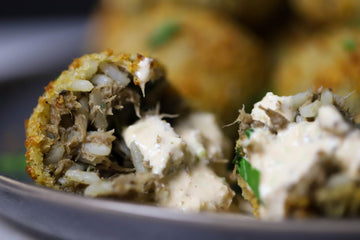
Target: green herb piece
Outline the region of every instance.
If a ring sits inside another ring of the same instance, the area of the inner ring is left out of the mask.
[[[94,166],[90,165],[89,165],[87,169],[87,172],[93,172],[95,170]]]
[[[205,150],[201,150],[201,151],[197,153],[195,157],[196,163],[199,163],[201,158],[206,156],[206,151]]]
[[[5,153],[0,156],[0,172],[1,172],[13,177],[22,179],[27,178],[26,167],[26,158],[24,153]]]
[[[153,49],[159,48],[160,47],[170,40],[178,33],[180,29],[180,24],[178,23],[179,22],[169,21],[158,27],[151,35],[148,40],[148,45]]]
[[[350,52],[354,51],[355,50],[357,46],[356,45],[356,41],[355,43],[354,39],[348,38],[349,39],[345,39],[343,45],[345,50],[349,51]]]
[[[104,109],[106,108],[106,104],[103,102],[101,102],[101,108]]]
[[[260,173],[257,169],[253,168],[252,167],[250,163],[244,158],[243,157],[237,166],[237,171],[244,179],[248,184],[252,190],[256,198],[260,201],[259,185],[260,183]]]
[[[234,160],[236,167],[236,171],[247,183],[253,192],[258,201],[261,202],[260,197],[259,189],[260,181],[260,173],[257,169],[253,168],[246,158],[243,157],[241,151],[242,153],[241,147],[239,147],[236,152],[236,156],[235,156]]]
[[[248,139],[249,139],[251,135],[254,131],[254,130],[255,129],[249,128],[245,130],[245,134]]]

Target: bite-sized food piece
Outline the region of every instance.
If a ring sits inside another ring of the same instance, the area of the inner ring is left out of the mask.
[[[351,116],[346,107],[345,99],[332,93],[329,89],[320,90],[313,92],[312,90],[292,96],[279,96],[269,93],[259,102],[255,105],[250,115],[241,110],[238,118],[239,126],[239,138],[237,142],[236,171],[239,184],[243,191],[243,196],[254,206],[254,214],[262,219],[278,219],[297,217],[322,216],[333,217],[360,216],[360,131],[352,122]]]
[[[230,206],[234,193],[223,179],[215,174],[209,163],[221,161],[229,157],[229,144],[216,123],[212,114],[206,113],[191,113],[176,93],[165,80],[163,68],[156,60],[137,54],[113,54],[110,50],[97,54],[86,55],[74,61],[58,78],[47,86],[44,95],[39,98],[39,102],[28,122],[26,130],[27,170],[30,176],[39,184],[65,191],[78,193],[93,197],[110,197],[179,208],[192,211],[211,210],[225,210]],[[178,132],[172,125],[182,128]],[[183,117],[177,117],[173,114],[183,114]],[[214,188],[204,186],[205,182]],[[188,134],[196,136],[193,140]]]
[[[275,91],[282,95],[286,95],[295,94],[299,91],[304,91],[314,86],[317,88],[321,87],[334,89],[335,93],[344,96],[349,93],[348,100],[352,111],[357,114],[360,110],[360,70],[359,66],[360,56],[360,28],[335,28],[312,34],[308,37],[300,35],[280,45],[280,50],[278,56],[278,63],[274,70],[273,81]]]
[[[146,0],[144,5],[137,1],[126,4],[122,1],[104,2],[99,12],[94,16],[94,22],[92,31],[93,49],[100,50],[108,47],[120,51],[140,52],[155,57],[165,64],[169,78],[172,84],[192,107],[202,111],[209,111],[214,112],[224,125],[236,119],[236,111],[244,104],[248,104],[258,92],[266,88],[265,74],[266,70],[266,60],[260,41],[247,31],[224,15],[206,8],[198,8],[194,6],[179,5],[172,3],[159,1],[155,3]],[[119,8],[118,4],[124,8]]]
[[[360,1],[356,0],[293,0],[289,1],[291,2],[293,8],[298,14],[309,22],[317,24],[332,23],[336,24],[340,22],[355,22],[360,20]]]

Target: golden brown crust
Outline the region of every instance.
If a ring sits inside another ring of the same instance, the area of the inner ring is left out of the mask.
[[[237,181],[242,190],[242,196],[243,196],[245,200],[249,201],[249,202],[253,208],[253,212],[254,216],[258,218],[259,216],[259,203],[257,199],[251,190],[248,189],[248,186],[245,180],[239,175],[237,175]]]
[[[110,13],[105,10],[99,12],[94,18],[94,49],[101,49],[105,46],[120,51],[127,50],[148,53],[166,64],[169,80],[185,99],[197,109],[215,112],[224,123],[229,123],[235,119],[237,110],[244,104],[250,103],[253,97],[266,87],[265,73],[266,69],[266,58],[260,42],[242,27],[225,16],[205,8],[200,9],[193,7],[179,6],[163,3],[135,13],[127,14],[118,12]],[[178,23],[180,27],[176,35],[160,47],[154,49],[149,46],[147,41],[154,32],[170,21]]]
[[[360,32],[358,29],[342,28],[334,28],[319,33],[308,36],[301,36],[290,41],[282,44],[278,63],[274,71],[273,82],[275,91],[281,95],[288,95],[295,94],[300,91],[304,91],[312,87],[319,88],[319,87],[332,88],[334,92],[344,97],[355,90],[355,92],[349,97],[348,101],[351,105],[352,112],[359,112],[360,108],[360,71],[359,67],[360,59]]]
[[[142,55],[116,54],[109,50],[102,52],[103,53],[86,55],[73,61],[68,70],[62,72],[60,76],[54,81],[49,83],[45,88],[45,93],[39,98],[38,103],[26,125],[26,138],[25,145],[27,149],[26,155],[27,161],[27,165],[26,170],[31,178],[37,183],[45,186],[58,188],[57,187],[54,182],[55,178],[49,172],[43,164],[44,154],[48,152],[51,146],[54,142],[51,138],[47,137],[47,128],[50,121],[51,107],[58,108],[64,105],[64,100],[60,93],[64,90],[71,91],[72,83],[77,80],[88,80],[96,73],[98,66],[101,62],[108,62],[113,63],[121,67],[131,74],[133,75],[139,66],[137,65],[142,59]],[[163,67],[154,60],[153,65],[160,69]],[[134,82],[136,85],[136,77],[134,76]]]

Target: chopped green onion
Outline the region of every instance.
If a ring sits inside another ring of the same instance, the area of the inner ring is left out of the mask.
[[[261,202],[260,197],[259,189],[260,181],[260,173],[257,169],[253,168],[246,158],[243,157],[241,151],[242,153],[242,149],[240,146],[238,149],[237,147],[236,155],[233,162],[235,163],[236,167],[236,171],[247,183],[253,192],[258,201]]]
[[[200,152],[200,156],[205,157],[206,156],[206,152],[207,151],[203,150]]]
[[[349,51],[350,52],[354,51],[355,50],[357,46],[356,45],[356,41],[355,43],[354,39],[348,38],[349,39],[345,39],[343,45],[345,50]]]
[[[249,128],[245,130],[245,134],[248,139],[249,139],[251,135],[254,131],[254,130],[255,129]]]
[[[89,165],[87,169],[87,172],[93,172],[95,170],[94,166],[90,165]]]
[[[104,109],[106,108],[106,104],[103,102],[101,102],[101,108]]]
[[[158,27],[151,35],[148,40],[148,45],[153,49],[159,48],[160,47],[170,40],[178,33],[180,29],[180,24],[178,23],[179,22],[169,21]]]

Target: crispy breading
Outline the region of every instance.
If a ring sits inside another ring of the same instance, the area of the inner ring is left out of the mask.
[[[166,65],[169,80],[185,99],[195,108],[216,113],[217,117],[225,123],[233,121],[236,117],[236,111],[244,104],[249,104],[266,86],[265,74],[266,70],[266,55],[259,40],[236,22],[216,10],[191,6],[170,4],[169,2],[156,4],[130,11],[124,6],[120,9],[105,7],[94,16],[93,40],[93,49],[98,50],[108,46],[121,52],[125,49],[148,54],[155,57]],[[155,47],[148,43],[153,34],[171,24],[176,28],[170,37],[159,46]]]
[[[322,87],[326,88],[330,87],[339,95],[344,96],[350,94],[347,100],[354,112],[360,112],[360,70],[359,66],[360,60],[360,28],[331,28],[333,29],[324,30],[320,32],[293,38],[280,44],[279,59],[274,71],[273,80],[274,90],[281,95],[290,95],[313,87],[317,88]]]
[[[54,176],[44,163],[44,157],[49,151],[54,142],[58,140],[59,136],[55,139],[49,135],[54,134],[48,132],[50,128],[50,124],[52,116],[52,109],[61,109],[62,106],[65,111],[71,111],[64,104],[64,100],[61,94],[65,91],[72,91],[73,83],[78,80],[89,80],[97,71],[99,64],[104,62],[113,63],[125,69],[128,73],[133,75],[134,84],[139,84],[135,73],[138,67],[138,63],[144,58],[140,55],[122,54],[113,54],[113,51],[108,50],[98,54],[90,54],[74,60],[67,70],[62,72],[60,76],[54,81],[49,83],[45,88],[45,93],[39,98],[38,103],[30,118],[26,123],[26,140],[25,145],[27,149],[26,155],[27,159],[27,171],[29,175],[36,183],[50,187],[60,187],[55,182]],[[152,61],[152,68],[157,69],[159,75],[163,74],[161,65],[159,65],[157,61]]]

